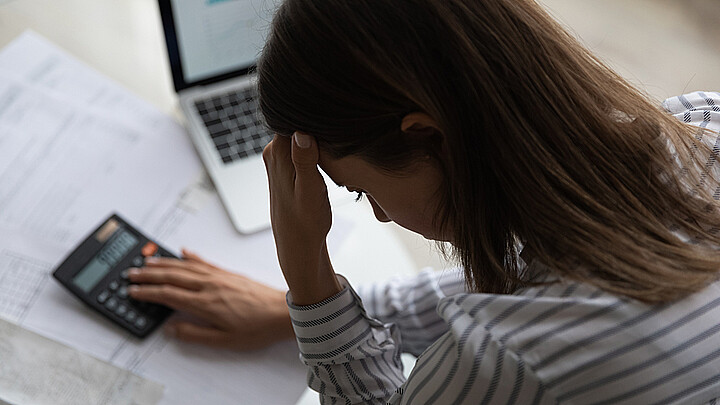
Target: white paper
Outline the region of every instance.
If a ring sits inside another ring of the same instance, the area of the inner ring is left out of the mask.
[[[0,149],[0,226],[11,229],[22,229],[71,248],[92,226],[115,210],[120,210],[128,217],[142,221],[168,209],[173,202],[166,196],[178,195],[197,169],[182,162],[172,162],[174,155],[164,156],[165,145],[185,141],[179,134],[166,131],[148,136],[142,131],[125,125],[108,116],[88,112],[83,108],[23,83],[4,77],[0,74],[0,103],[4,102],[6,108],[0,110]]]
[[[80,302],[50,277],[50,273],[71,249],[112,212],[117,212],[147,234],[175,253],[184,246],[225,267],[282,289],[286,286],[278,266],[271,231],[242,236],[233,229],[218,198],[205,177],[192,145],[181,127],[165,115],[72,58],[37,35],[27,32],[0,53],[0,285],[7,281],[7,288],[0,288],[0,315],[30,330],[165,385],[163,404],[207,403],[218,404],[291,404],[299,397],[305,385],[305,367],[299,362],[296,343],[290,340],[263,350],[247,353],[217,350],[166,339],[160,331],[143,340],[137,339]],[[331,251],[339,246],[350,229],[342,220],[335,222],[328,245]]]
[[[92,404],[141,405],[153,405],[158,403],[162,396],[163,389],[161,385],[99,360],[22,328],[0,317],[0,389],[0,401],[17,404],[58,405]]]

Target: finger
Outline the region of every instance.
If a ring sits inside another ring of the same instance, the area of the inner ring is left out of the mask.
[[[148,267],[143,269],[131,269],[128,273],[128,277],[133,283],[144,284],[168,284],[194,291],[201,290],[204,284],[202,279],[194,272],[179,268]]]
[[[147,267],[153,266],[172,267],[181,267],[184,265],[184,261],[181,259],[172,258],[168,257],[146,257],[143,264]]]
[[[273,187],[281,189],[275,191],[287,192],[293,190],[293,182],[295,178],[295,172],[294,165],[292,161],[292,146],[293,142],[291,137],[280,137],[274,149],[273,165],[271,177],[270,177]]]
[[[266,167],[266,170],[270,170],[268,168],[271,163],[272,165],[272,158],[275,141],[281,135],[275,134],[272,141],[269,142],[263,149],[262,157]]]
[[[147,284],[145,285],[132,285],[128,287],[128,292],[131,298],[136,300],[165,305],[176,310],[184,311],[196,316],[203,317],[207,316],[207,312],[197,305],[198,300],[196,293],[185,289],[166,284],[158,285]]]
[[[229,345],[231,340],[230,336],[227,332],[214,328],[201,326],[187,322],[178,322],[167,325],[165,329],[167,333],[174,336],[183,341],[193,343],[198,343],[218,347],[225,347]]]
[[[144,268],[164,267],[165,268],[175,268],[182,269],[190,271],[201,274],[205,274],[209,271],[201,264],[196,261],[188,261],[177,259],[172,258],[156,257],[150,257],[145,260]]]
[[[219,271],[226,271],[215,264],[209,262],[197,254],[186,249],[181,250],[183,258],[187,262],[192,262],[196,264],[195,268],[206,266]]]
[[[309,135],[299,132],[295,132],[292,137],[293,139],[291,152],[293,164],[298,175],[307,174],[314,174],[317,170],[317,166],[319,154],[315,138]]]
[[[292,149],[292,160],[296,174],[295,181],[295,185],[296,191],[303,193],[307,192],[314,193],[319,193],[327,188],[317,166],[319,158],[319,153],[317,143],[314,137],[300,132],[295,132],[293,136]]]
[[[276,134],[272,142],[264,150],[263,155],[269,182],[270,193],[272,199],[275,194],[280,195],[282,191],[288,190],[294,176],[294,171],[291,159],[291,141],[290,137],[278,135]]]
[[[272,159],[271,154],[272,156],[272,146],[274,139],[270,142],[264,147],[262,155],[264,164],[266,170],[266,174],[268,179],[268,186],[270,201],[274,200],[273,199],[273,190],[272,184],[270,181],[271,172],[270,168]],[[275,137],[279,136],[276,133]]]
[[[272,155],[273,161],[277,161],[282,163],[290,161],[291,145],[292,138],[288,136],[275,135],[273,142]]]
[[[181,251],[182,256],[183,260],[190,261],[199,261],[204,262],[204,260],[198,255],[193,252],[189,251],[188,249],[182,248]]]

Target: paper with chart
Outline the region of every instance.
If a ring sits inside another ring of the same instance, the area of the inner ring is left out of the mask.
[[[141,342],[89,309],[50,278],[50,272],[71,248],[111,212],[117,212],[174,252],[184,245],[219,264],[274,286],[285,287],[276,259],[270,231],[248,236],[237,235],[227,219],[220,202],[205,177],[191,144],[179,124],[35,34],[26,33],[0,52],[0,315],[33,331],[166,386],[162,403],[293,403],[304,389],[305,369],[298,360],[295,342],[286,342],[258,352],[240,353],[210,349],[166,339],[160,332]],[[330,237],[329,249],[343,237]]]
[[[0,400],[12,404],[62,405],[89,404],[130,405],[156,405],[162,397],[163,386],[145,379],[22,328],[0,317],[0,357],[3,361],[0,365]]]

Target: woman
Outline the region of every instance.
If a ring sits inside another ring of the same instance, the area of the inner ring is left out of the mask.
[[[719,93],[697,93],[668,100],[662,110],[595,58],[531,0],[286,0],[279,8],[258,68],[261,108],[269,127],[278,134],[264,152],[270,183],[272,220],[279,261],[290,290],[286,300],[311,387],[319,392],[322,403],[714,403],[720,396],[720,309],[718,207],[712,194],[719,195],[715,140],[720,123]],[[362,292],[366,306],[343,278],[335,275],[324,241],[332,223],[326,189],[316,166],[350,191],[367,197],[379,221],[393,221],[430,239],[449,242],[463,269],[465,285],[431,272]],[[258,286],[236,275],[235,282],[190,254],[185,262],[161,260],[132,275],[134,282],[159,284],[137,287],[132,296],[187,309],[210,320],[216,329],[177,324],[177,334],[215,344],[256,346],[271,334],[286,336],[291,333],[279,292]],[[402,350],[420,355],[407,381],[402,377],[399,355]],[[241,337],[244,326],[265,322]],[[242,289],[252,289],[253,297],[241,297]],[[247,315],[246,307],[258,308],[257,316]]]

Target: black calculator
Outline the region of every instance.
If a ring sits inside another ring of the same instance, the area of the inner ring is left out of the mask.
[[[132,300],[128,295],[128,268],[143,266],[145,258],[155,256],[176,258],[172,254],[140,233],[117,215],[113,214],[83,241],[63,262],[53,273],[54,278],[85,303],[101,313],[106,317],[138,337],[143,337],[154,331],[173,311],[165,306]]]

